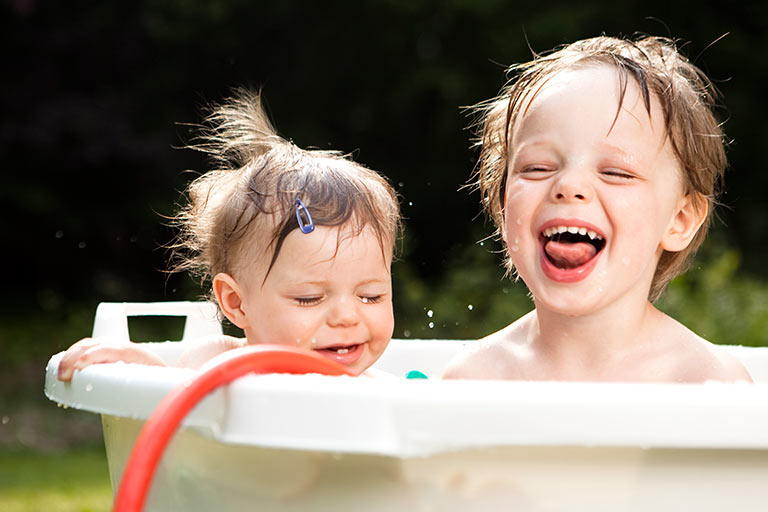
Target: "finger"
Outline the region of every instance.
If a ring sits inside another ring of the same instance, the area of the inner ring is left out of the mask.
[[[99,342],[92,338],[86,338],[77,342],[67,349],[60,360],[58,367],[58,379],[65,382],[70,381],[74,370],[74,364],[82,354],[93,346]]]
[[[71,346],[63,355],[59,363],[57,375],[59,380],[66,382],[70,381],[75,369],[81,369],[85,366],[78,366],[77,363],[88,351],[101,347],[108,346],[113,342],[102,338],[84,338]]]

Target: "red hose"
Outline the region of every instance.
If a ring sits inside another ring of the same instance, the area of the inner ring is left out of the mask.
[[[310,351],[281,345],[254,345],[228,351],[210,360],[190,382],[179,385],[164,398],[144,425],[135,443],[126,467],[115,499],[114,512],[138,512],[142,510],[157,465],[168,443],[186,415],[207,395],[219,387],[249,373],[288,373],[295,374],[318,373],[326,375],[354,375],[348,368]]]

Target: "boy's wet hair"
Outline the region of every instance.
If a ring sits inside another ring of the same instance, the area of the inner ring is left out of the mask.
[[[339,230],[337,244],[345,237],[357,235],[369,226],[378,238],[383,256],[392,254],[401,228],[398,199],[395,191],[384,177],[335,151],[302,149],[277,135],[261,104],[260,93],[238,88],[232,98],[212,107],[192,148],[209,154],[215,167],[194,180],[187,189],[189,203],[172,220],[180,229],[180,235],[173,246],[175,271],[188,270],[200,275],[203,283],[222,271],[240,278],[251,264],[266,256],[269,263],[264,279],[269,275],[287,235],[300,227],[297,217],[297,199],[301,201],[311,216],[314,226],[350,227]]]
[[[705,238],[726,165],[725,144],[723,132],[713,112],[719,93],[703,72],[677,51],[674,41],[658,37],[645,37],[635,41],[603,36],[575,42],[544,55],[535,55],[532,61],[510,67],[508,71],[513,76],[497,96],[474,107],[478,117],[480,156],[473,182],[481,192],[483,207],[498,228],[497,235],[503,231],[504,199],[511,134],[527,104],[549,78],[562,71],[600,64],[613,66],[617,71],[620,95],[617,110],[618,117],[629,80],[634,81],[639,86],[647,112],[651,115],[651,95],[656,95],[661,105],[668,137],[681,169],[681,180],[686,194],[696,194],[704,200],[694,201],[696,208],[707,208],[705,221],[687,248],[679,252],[664,251],[657,266],[649,295],[651,301],[658,299],[673,278],[687,269],[696,251]],[[505,246],[508,269],[512,270],[511,258]]]

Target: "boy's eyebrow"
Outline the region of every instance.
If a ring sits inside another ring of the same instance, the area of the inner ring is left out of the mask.
[[[618,155],[621,160],[627,164],[634,167],[638,165],[638,161],[637,157],[620,146],[605,141],[601,142],[601,146]],[[549,140],[539,138],[531,141],[526,141],[517,146],[514,155],[529,148],[538,146],[547,147],[552,145]]]
[[[527,140],[520,144],[516,147],[514,152],[517,153],[528,148],[541,146],[542,147],[548,147],[552,145],[551,141],[547,139],[543,138],[537,138],[531,141]]]
[[[628,152],[621,147],[604,141],[601,145],[606,148],[618,154],[620,158],[628,164],[633,165],[637,165],[637,160],[636,156]]]
[[[550,141],[546,139],[535,139],[532,141],[526,141],[519,145],[519,149],[523,149],[529,146],[545,146],[550,145]]]

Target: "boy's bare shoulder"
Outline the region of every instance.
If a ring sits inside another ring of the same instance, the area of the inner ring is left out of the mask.
[[[507,379],[520,378],[528,349],[526,343],[525,329],[522,322],[518,321],[505,328],[475,342],[470,343],[450,360],[442,377],[448,379]]]
[[[695,368],[692,367],[688,368],[689,376],[690,380],[696,382],[716,381],[725,382],[737,382],[741,381],[752,382],[751,376],[741,362],[735,357],[728,353],[721,347],[713,344],[701,338],[703,348],[699,353],[700,359]]]
[[[677,372],[680,376],[680,380],[684,382],[704,382],[708,381],[731,382],[752,382],[751,376],[739,360],[720,346],[714,344],[696,334],[680,324],[680,335],[679,340],[683,349],[679,351],[676,360]]]

